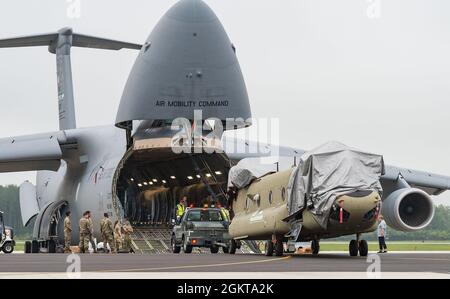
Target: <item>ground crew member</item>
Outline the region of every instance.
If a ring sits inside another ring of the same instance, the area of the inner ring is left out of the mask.
[[[223,207],[221,209],[222,216],[224,220],[225,221],[229,222],[231,221],[230,214],[229,210]]]
[[[120,249],[122,249],[123,242],[122,235],[122,230],[121,223],[118,221],[120,220],[116,220],[114,224],[114,233],[115,249],[117,253]]]
[[[207,208],[212,207],[213,203],[213,200],[211,196],[208,196],[203,202],[203,208]]]
[[[379,241],[379,247],[380,251],[377,253],[387,253],[387,246],[385,240],[385,239],[387,235],[387,225],[385,221],[383,216],[380,215],[379,218],[379,224],[377,229],[377,233]]]
[[[188,197],[184,196],[177,205],[177,209],[176,213],[177,221],[179,222],[184,214],[186,209],[187,202],[187,198]]]
[[[123,227],[124,237],[124,249],[128,252],[133,252],[132,247],[131,233],[133,232],[133,229],[129,221],[127,219]]]
[[[65,245],[64,249],[64,253],[71,253],[71,248],[70,250],[71,243],[71,239],[72,229],[70,217],[71,213],[72,212],[68,211],[66,212],[66,216],[64,220],[64,241]]]
[[[82,253],[86,253],[88,250],[91,237],[92,233],[92,228],[90,220],[89,222],[90,213],[91,212],[87,211],[83,213],[83,217],[80,219],[79,224],[79,229],[80,241],[79,245],[81,254]]]
[[[94,225],[91,217],[91,213],[89,212],[88,218],[91,230],[90,228],[90,230],[91,232],[89,237],[91,244],[93,248],[94,253],[97,253],[97,249],[95,241],[93,237],[94,231]]]
[[[100,225],[100,229],[102,237],[104,249],[107,250],[107,244],[109,244],[110,248],[110,252],[116,251],[114,249],[114,229],[112,221],[109,219],[109,215],[108,213],[104,213],[104,217],[101,221]]]

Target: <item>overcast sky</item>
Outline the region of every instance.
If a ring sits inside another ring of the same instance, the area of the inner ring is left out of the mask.
[[[254,117],[278,117],[281,124],[280,144],[309,149],[331,140],[337,140],[352,146],[384,155],[386,163],[450,175],[450,8],[450,1],[444,0],[206,0],[220,18],[235,45],[248,88]],[[81,0],[81,16],[77,18],[76,12],[67,14],[68,6],[76,0],[16,0],[0,2],[0,38],[55,31],[61,27],[70,26],[77,32],[133,42],[143,43],[156,23],[176,0]],[[46,48],[0,49],[0,137],[29,134],[58,130],[55,57],[49,54]],[[85,49],[72,49],[77,119],[79,127],[113,124],[124,85],[137,53],[131,50],[113,52]],[[18,184],[27,179],[34,180],[34,173],[0,174],[0,184]],[[444,194],[438,202],[450,201],[450,194]]]

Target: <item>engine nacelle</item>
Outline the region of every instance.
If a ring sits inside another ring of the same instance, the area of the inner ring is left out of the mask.
[[[392,193],[383,201],[382,212],[383,215],[387,224],[394,229],[406,232],[410,232],[420,230],[425,228],[430,224],[434,217],[435,210],[433,202],[430,196],[425,192],[419,189],[413,188],[403,188],[405,189],[400,189]]]

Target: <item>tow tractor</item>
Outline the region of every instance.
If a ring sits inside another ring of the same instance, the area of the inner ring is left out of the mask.
[[[14,250],[15,242],[13,238],[13,229],[10,227],[4,225],[4,213],[0,211],[0,231],[1,235],[0,246],[0,250],[4,252],[5,254],[9,254],[13,252]]]
[[[183,248],[184,253],[191,254],[194,247],[203,248],[209,248],[212,254],[218,253],[220,248],[222,248],[224,253],[229,253],[229,249],[230,238],[228,232],[229,222],[227,221],[219,208],[212,208],[189,208],[175,225],[173,229],[171,243],[173,253],[179,254]]]

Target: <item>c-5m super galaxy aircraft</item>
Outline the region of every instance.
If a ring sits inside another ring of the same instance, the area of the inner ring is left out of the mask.
[[[27,136],[0,139],[0,172],[37,171],[36,187],[27,181],[20,187],[20,202],[23,221],[26,225],[34,217],[33,252],[43,249],[54,252],[57,244],[61,244],[63,236],[62,214],[71,209],[74,224],[84,211],[91,210],[95,224],[106,211],[115,219],[128,218],[135,227],[170,227],[175,205],[183,195],[188,195],[189,203],[198,207],[208,197],[227,206],[227,182],[230,168],[242,159],[267,155],[272,146],[266,145],[264,153],[231,150],[238,140],[222,138],[221,128],[233,130],[250,126],[251,111],[246,88],[236,54],[236,50],[214,12],[202,0],[181,0],[165,14],[143,45],[122,42],[78,34],[67,28],[55,33],[0,40],[0,48],[46,46],[50,52],[56,55],[60,131]],[[125,88],[118,111],[115,125],[82,129],[76,127],[70,57],[71,47],[82,47],[111,50],[132,49],[140,51]],[[431,221],[434,211],[430,195],[436,195],[450,188],[450,178],[421,172],[387,166],[381,181],[384,190],[383,197],[395,202],[390,211],[393,226],[398,229],[411,230],[424,228]],[[305,151],[282,147],[279,151],[279,156],[294,157],[302,155]],[[193,150],[177,155],[173,149],[174,145]],[[357,225],[352,229],[340,233],[345,234],[361,233]],[[270,239],[266,228],[261,238]],[[79,229],[74,225],[74,243]],[[200,117],[194,117],[196,109],[202,112]],[[281,180],[287,180],[286,173],[281,173]],[[95,230],[98,238],[99,230],[97,226]],[[245,147],[253,146],[246,141]]]

